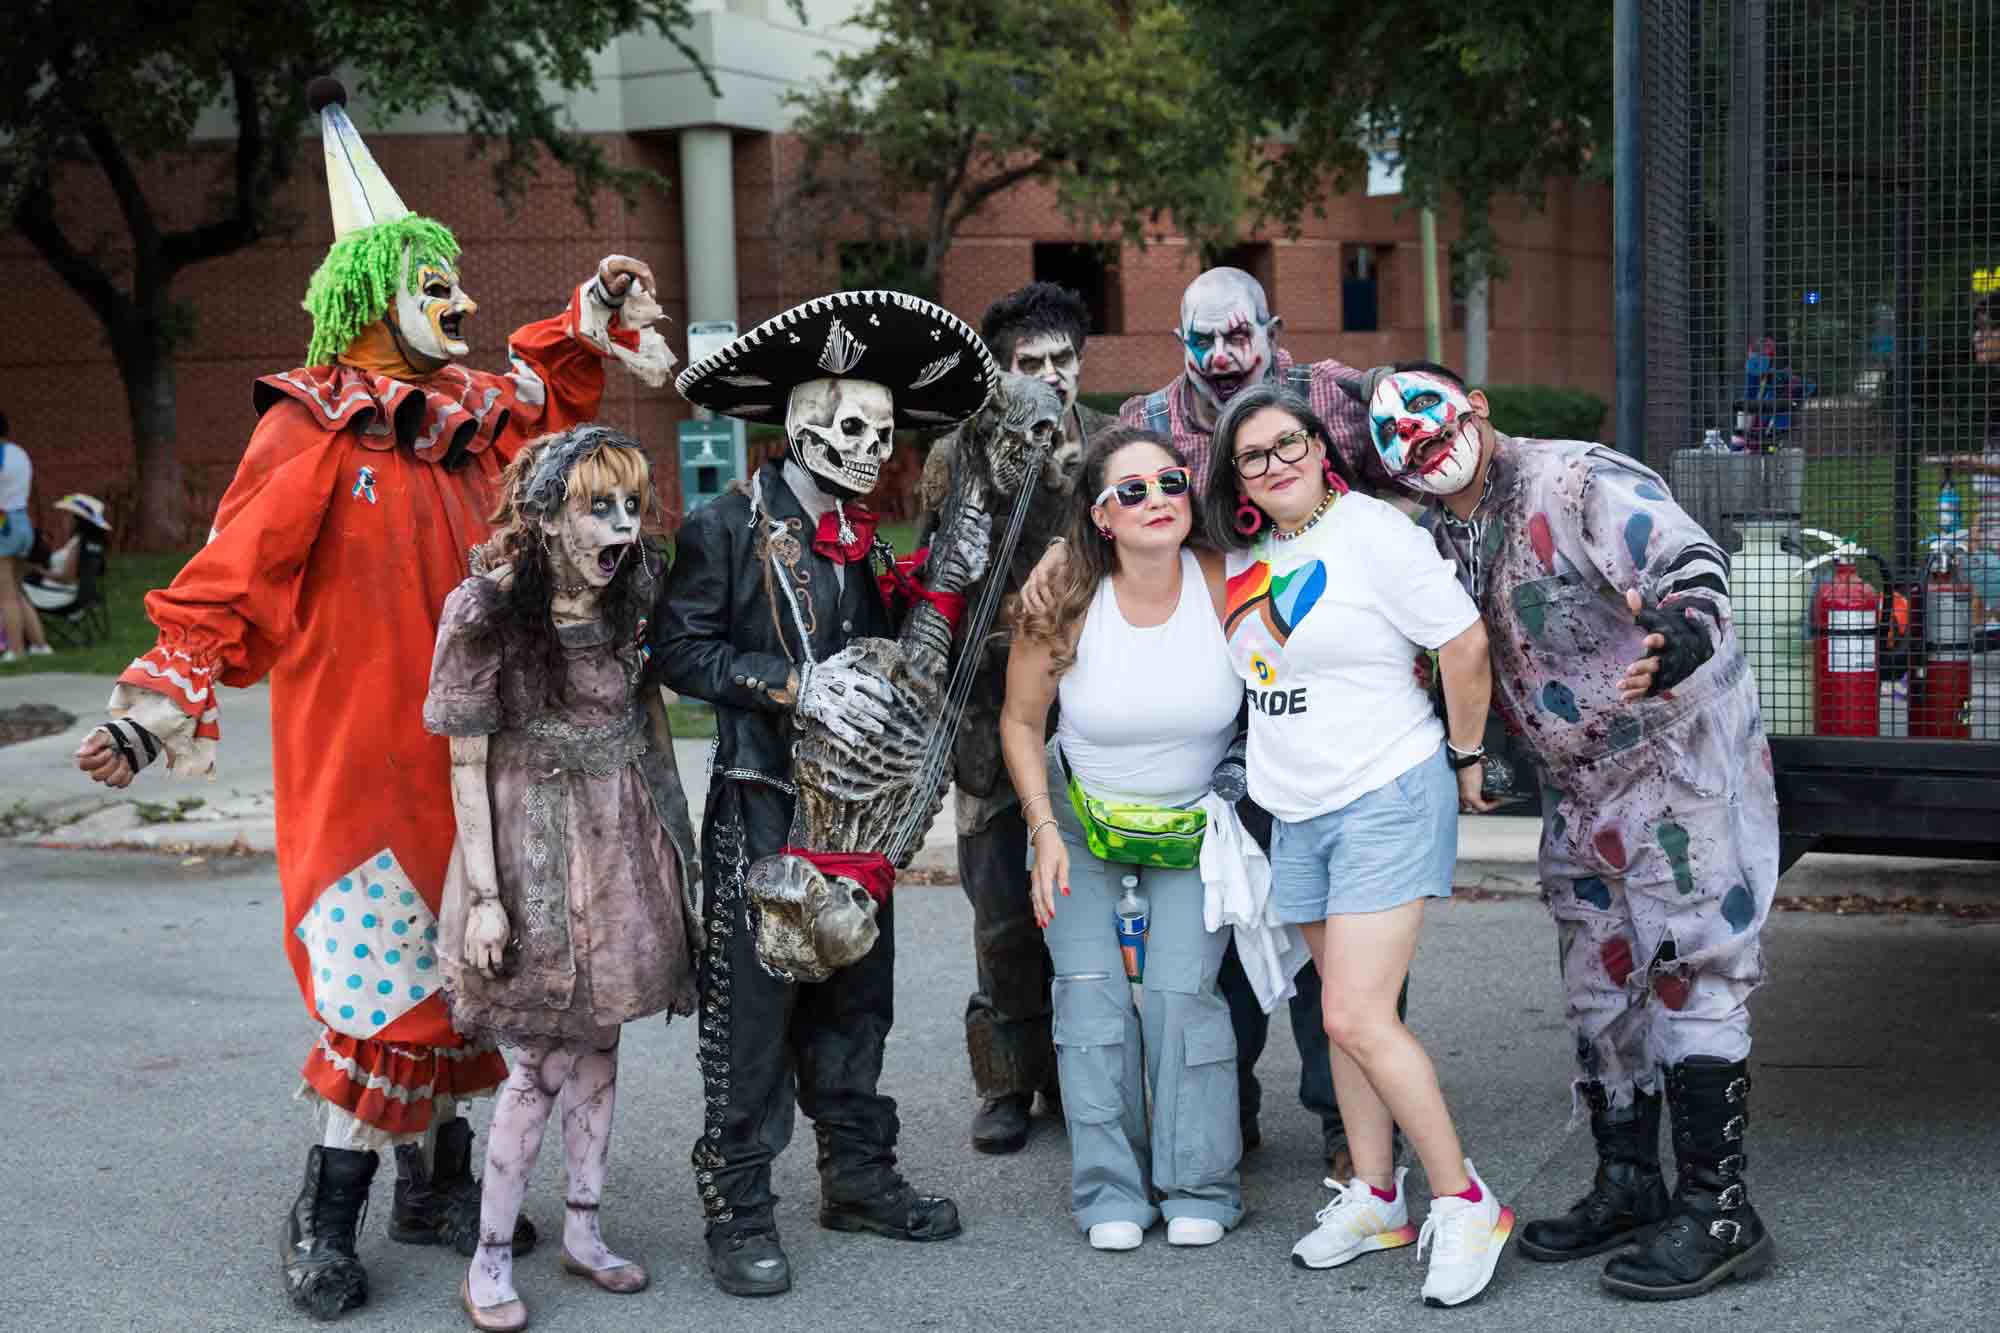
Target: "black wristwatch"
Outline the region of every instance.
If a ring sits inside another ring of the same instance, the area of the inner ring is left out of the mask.
[[[1448,763],[1452,771],[1460,771],[1482,762],[1487,754],[1483,743],[1469,751],[1461,750],[1448,741],[1446,746]]]

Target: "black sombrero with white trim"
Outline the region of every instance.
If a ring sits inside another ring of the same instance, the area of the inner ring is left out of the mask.
[[[691,404],[752,422],[783,424],[792,390],[802,383],[830,377],[867,380],[885,385],[893,394],[896,422],[901,427],[923,429],[952,425],[978,412],[998,381],[998,368],[976,331],[948,311],[928,301],[896,291],[868,290],[841,292],[815,298],[786,311],[743,334],[712,355],[688,366],[676,379],[676,388]]]

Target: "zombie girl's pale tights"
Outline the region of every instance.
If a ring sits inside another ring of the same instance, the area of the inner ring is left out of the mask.
[[[539,1153],[547,1122],[560,1096],[567,1180],[563,1247],[580,1264],[593,1268],[615,1267],[629,1262],[607,1250],[599,1232],[598,1206],[603,1190],[615,1102],[617,1046],[615,1035],[605,1047],[576,1041],[507,1049],[511,1075],[500,1092],[490,1126],[482,1191],[480,1241],[468,1278],[469,1292],[476,1305],[489,1306],[516,1298],[512,1280],[512,1236],[529,1178]]]

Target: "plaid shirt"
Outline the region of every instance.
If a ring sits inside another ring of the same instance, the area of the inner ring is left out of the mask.
[[[1326,425],[1333,444],[1364,490],[1382,496],[1399,494],[1369,437],[1367,409],[1340,387],[1342,381],[1354,382],[1359,372],[1338,360],[1326,359],[1300,368],[1308,378],[1307,400]],[[1132,427],[1147,427],[1149,401],[1161,401],[1165,405],[1170,437],[1186,458],[1193,473],[1198,494],[1205,489],[1213,431],[1195,424],[1193,406],[1195,392],[1185,371],[1157,394],[1133,396],[1120,407],[1119,424]],[[1280,381],[1290,381],[1296,374],[1293,358],[1281,348],[1276,355]]]

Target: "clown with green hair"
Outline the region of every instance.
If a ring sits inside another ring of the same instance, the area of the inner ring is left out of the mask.
[[[203,549],[146,606],[160,639],[119,677],[107,721],[77,750],[79,768],[118,788],[159,757],[179,777],[213,777],[221,734],[219,689],[270,681],[284,945],[313,1028],[300,1091],[318,1115],[301,1191],[287,1212],[281,1260],[286,1291],[302,1310],[330,1319],[367,1299],[355,1236],[382,1149],[393,1150],[398,1173],[388,1231],[395,1240],[478,1250],[479,1187],[470,1170],[472,1135],[457,1103],[496,1090],[508,1072],[497,1051],[468,1046],[452,1028],[440,983],[437,921],[455,834],[448,743],[421,722],[444,597],[468,576],[468,551],[487,538],[501,471],[527,441],[597,416],[609,357],[657,386],[674,361],[650,322],[660,315],[648,266],[614,254],[571,291],[565,310],[514,332],[504,374],[466,367],[466,323],[477,308],[459,282],[460,245],[447,228],[404,207],[345,112],[345,90],[319,78],[307,98],[320,117],[336,239],[306,291],[313,327],[306,365],[255,382],[256,426]],[[524,1250],[535,1238],[527,1224],[492,1243]],[[258,959],[218,964],[254,976]]]

